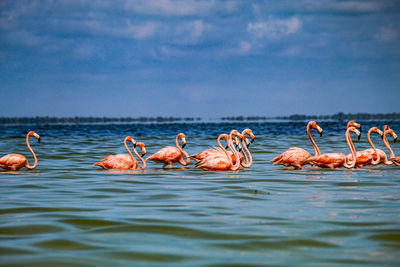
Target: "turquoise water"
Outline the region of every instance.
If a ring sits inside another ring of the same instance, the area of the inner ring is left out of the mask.
[[[241,266],[292,266],[296,265],[329,266],[400,266],[400,167],[381,166],[349,170],[331,170],[308,167],[299,171],[269,164],[272,158],[292,146],[302,147],[311,152],[312,147],[305,133],[305,123],[278,123],[231,123],[100,125],[64,125],[0,126],[0,156],[10,153],[22,153],[32,160],[24,143],[26,130],[34,130],[43,137],[39,145],[33,137],[30,142],[39,159],[38,168],[30,172],[24,169],[16,172],[0,171],[0,264],[6,266]],[[132,135],[138,141],[145,142],[148,155],[167,145],[173,145],[177,132],[186,132],[187,150],[191,155],[216,144],[216,135],[234,128],[240,130],[248,127],[253,129],[256,139],[250,147],[254,160],[251,168],[233,172],[207,172],[193,168],[192,162],[187,168],[175,164],[173,169],[162,170],[161,166],[150,162],[146,171],[106,171],[92,164],[108,154],[125,153],[122,142],[125,135]],[[344,123],[323,121],[324,137],[314,137],[322,152],[349,152],[344,137]],[[363,122],[363,135],[361,141],[355,143],[357,149],[369,148],[366,138],[366,130],[373,125],[381,127],[387,122]],[[374,143],[386,152],[379,137],[373,136]],[[389,122],[390,126],[400,133],[400,122]],[[390,143],[396,154],[400,154],[400,144]]]

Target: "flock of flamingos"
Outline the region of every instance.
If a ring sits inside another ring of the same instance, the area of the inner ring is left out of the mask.
[[[109,155],[98,162],[93,164],[106,169],[139,169],[139,162],[134,157],[126,142],[131,142],[133,145],[133,151],[142,164],[141,170],[146,168],[146,161],[153,161],[159,163],[163,163],[163,169],[167,166],[171,167],[173,163],[179,162],[181,165],[186,166],[190,163],[190,158],[197,162],[193,166],[204,170],[225,171],[235,171],[242,167],[247,168],[251,166],[253,161],[252,156],[248,148],[250,144],[254,141],[255,137],[251,129],[245,129],[241,134],[237,130],[233,130],[228,134],[222,134],[218,136],[217,141],[218,147],[209,149],[190,156],[187,152],[183,150],[186,144],[185,134],[181,133],[178,134],[175,141],[176,146],[167,146],[145,159],[142,158],[146,153],[145,144],[141,142],[136,142],[131,136],[127,136],[124,140],[124,144],[128,154]],[[321,154],[311,134],[311,130],[315,128],[321,136],[323,131],[319,125],[314,121],[310,121],[307,125],[307,133],[314,148],[314,157],[304,149],[296,147],[291,147],[280,155],[272,159],[273,164],[280,164],[286,166],[291,166],[296,169],[300,169],[307,164],[324,168],[338,168],[342,167],[349,168],[360,168],[366,165],[373,165],[382,164],[400,166],[400,157],[395,157],[394,153],[390,146],[386,136],[389,133],[396,142],[397,136],[392,128],[385,124],[383,131],[375,127],[370,128],[367,135],[371,148],[361,151],[356,151],[349,132],[355,133],[360,140],[361,125],[352,121],[348,122],[345,135],[351,154],[346,155],[342,153],[329,153]],[[20,154],[9,154],[0,158],[0,167],[9,170],[17,170],[23,167],[31,170],[37,167],[37,158],[29,143],[29,138],[32,136],[38,139],[40,144],[40,136],[31,130],[26,137],[26,143],[34,159],[34,165],[29,165],[27,158]],[[375,148],[370,136],[373,132],[379,134],[390,153],[388,158],[384,151]],[[221,143],[221,139],[224,139],[227,144],[225,148]],[[137,147],[141,149],[142,155],[138,154]],[[178,144],[181,139],[182,145]]]

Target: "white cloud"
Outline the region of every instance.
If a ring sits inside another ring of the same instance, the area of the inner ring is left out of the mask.
[[[280,39],[292,34],[298,32],[302,25],[301,21],[296,17],[292,17],[287,19],[273,19],[271,18],[267,21],[253,23],[249,23],[247,27],[247,31],[254,35],[257,38],[261,39],[265,38],[270,39]]]
[[[375,37],[382,42],[389,43],[387,42],[391,42],[397,39],[398,35],[398,33],[395,29],[386,27],[381,27]]]
[[[305,1],[298,2],[296,6],[299,9],[311,10],[316,11],[323,11],[325,10],[341,12],[354,12],[359,13],[372,12],[376,12],[391,5],[393,1],[387,1],[383,0],[379,1],[359,1],[355,0],[345,1],[320,0],[319,0],[303,0]]]
[[[142,14],[162,15],[173,16],[203,15],[207,15],[212,14],[219,11],[227,12],[231,12],[235,10],[237,5],[235,1],[221,1],[210,0],[206,1],[186,0],[136,0],[134,1],[128,1],[125,3],[125,7],[127,10]]]

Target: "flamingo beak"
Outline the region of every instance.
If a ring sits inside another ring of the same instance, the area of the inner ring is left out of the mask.
[[[39,144],[41,141],[39,140],[41,140],[39,136],[38,140]]]
[[[186,145],[186,143],[183,143],[182,146],[183,149]]]
[[[317,131],[319,132],[320,136],[321,138],[323,134],[323,129],[321,127],[317,126]]]
[[[142,157],[145,156],[146,152],[146,150],[144,148],[142,152]]]

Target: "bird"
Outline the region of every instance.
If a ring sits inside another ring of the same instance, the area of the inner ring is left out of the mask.
[[[146,169],[146,163],[142,158],[146,153],[145,144],[140,142],[137,143],[131,136],[127,136],[124,140],[124,145],[129,154],[124,154],[110,155],[102,159],[103,160],[93,164],[99,166],[105,169],[139,169],[139,165],[137,160],[133,156],[130,150],[127,145],[128,141],[132,142],[134,147],[134,152],[137,157],[141,160],[143,164],[142,169]],[[140,156],[136,149],[136,145],[140,147],[142,151],[142,156]]]
[[[210,148],[196,154],[191,155],[190,158],[198,162],[207,157],[213,154],[218,153],[225,153],[224,150],[225,149],[229,147],[224,148],[220,142],[222,138],[225,139],[225,140],[228,145],[229,140],[229,135],[227,134],[220,134],[217,139],[217,143],[218,147],[214,148]]]
[[[393,129],[390,129],[389,126],[385,125],[384,130],[383,137],[383,141],[385,145],[388,149],[390,154],[389,153],[389,157],[388,162],[384,163],[387,165],[395,164],[396,166],[400,166],[400,157],[395,157],[395,155],[389,144],[389,143],[386,137],[386,134],[388,134],[392,135],[395,143],[397,140],[397,136]]]
[[[380,161],[380,157],[381,153],[379,152],[385,153],[381,150],[379,151],[374,145],[372,141],[370,136],[372,132],[378,133],[382,138],[383,136],[383,132],[376,127],[371,127],[367,133],[367,137],[368,141],[372,148],[366,149],[362,151],[357,151],[356,156],[356,167],[362,167],[366,165],[377,165]],[[346,156],[350,157],[350,153]]]
[[[273,165],[277,164],[281,164],[285,166],[293,166],[297,169],[301,169],[302,165],[306,164],[306,160],[312,155],[305,150],[301,148],[296,147],[292,147],[270,161],[273,162]],[[316,129],[321,137],[323,132],[322,128],[314,121],[310,121],[307,125],[307,133],[312,144],[314,148],[314,152],[315,152],[314,156],[318,156],[321,154],[319,149],[312,137],[311,133],[311,129]]]
[[[250,143],[246,135],[247,134],[249,135],[251,139],[251,143],[253,143],[255,138],[255,136],[252,131],[251,129],[247,128],[248,129],[244,129],[241,134],[242,134],[243,137],[242,140],[243,147],[241,151],[242,152],[244,156],[244,160],[241,160],[241,166],[247,168],[248,168],[252,165],[253,161],[252,156],[248,148],[250,145]]]
[[[350,132],[355,132],[359,139],[361,134],[355,127],[351,126],[346,131],[345,135],[347,143],[351,152],[351,156],[349,157],[342,153],[327,153],[312,157],[306,160],[306,162],[317,166],[323,168],[341,168],[339,167],[353,168],[356,163],[356,152],[351,139]]]
[[[239,154],[234,147],[232,139],[237,137],[242,139],[242,135],[236,130],[232,130],[229,135],[224,134],[222,135],[224,138],[228,138],[227,144],[229,148],[233,154],[235,158],[235,162],[233,163],[231,155],[218,141],[219,148],[225,153],[215,152],[217,153],[211,153],[207,156],[203,158],[195,164],[195,168],[200,168],[204,170],[215,171],[224,171],[228,170],[235,171],[240,168],[240,161]],[[241,142],[237,139],[237,143]]]
[[[37,166],[37,158],[29,143],[29,137],[34,136],[38,141],[40,144],[40,136],[36,133],[33,131],[29,131],[26,137],[26,143],[28,148],[32,154],[34,159],[34,165],[30,166],[26,157],[20,154],[9,154],[4,156],[0,158],[0,167],[4,169],[11,170],[17,170],[23,167],[27,168],[28,170],[32,170],[36,168]]]
[[[184,133],[179,133],[176,137],[176,147],[168,146],[161,149],[157,152],[150,156],[146,158],[146,162],[150,160],[155,162],[164,163],[163,167],[164,169],[167,165],[171,168],[173,163],[178,162],[183,166],[187,166],[190,162],[190,158],[189,154],[185,151],[182,149],[185,147],[186,143],[186,137]],[[182,143],[182,148],[179,144],[179,139],[181,139]],[[185,161],[183,156],[185,155],[186,159]]]

